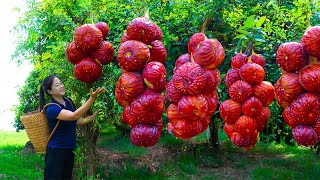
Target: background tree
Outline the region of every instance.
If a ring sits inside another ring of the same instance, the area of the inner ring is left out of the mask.
[[[12,59],[18,62],[28,61],[33,64],[34,68],[19,91],[20,103],[15,109],[16,116],[14,125],[17,130],[24,129],[19,118],[21,114],[34,110],[38,107],[38,93],[41,81],[48,75],[56,73],[65,84],[68,94],[76,103],[77,108],[88,96],[88,90],[85,85],[74,78],[71,64],[65,58],[65,47],[72,39],[74,30],[82,24],[103,21],[109,24],[110,32],[107,40],[113,44],[115,49],[114,61],[103,68],[103,77],[92,85],[95,87],[104,86],[107,90],[103,97],[97,100],[91,111],[100,110],[94,123],[79,129],[79,134],[78,138],[81,151],[77,151],[78,160],[82,165],[80,171],[88,177],[95,174],[96,143],[99,136],[100,129],[107,125],[113,125],[121,131],[123,135],[128,135],[129,129],[120,122],[122,108],[117,104],[114,94],[115,84],[121,73],[116,61],[117,52],[121,36],[129,22],[134,18],[143,15],[148,8],[150,19],[160,26],[163,32],[163,42],[168,52],[168,57],[165,65],[167,69],[167,80],[171,79],[175,61],[179,56],[187,52],[187,43],[192,34],[199,32],[205,19],[210,18],[204,33],[209,38],[216,38],[222,43],[226,53],[225,61],[219,68],[222,78],[230,67],[230,58],[241,50],[245,51],[249,42],[253,42],[253,50],[266,58],[266,80],[274,84],[281,74],[275,60],[275,52],[281,43],[291,41],[299,41],[304,30],[311,25],[315,25],[320,22],[319,8],[320,3],[316,0],[272,1],[261,1],[235,0],[223,1],[203,0],[197,1],[193,0],[183,1],[157,1],[147,0],[143,1],[125,0],[110,1],[106,0],[45,0],[41,1],[29,0],[27,3],[28,9],[20,19],[15,28],[15,32],[18,36],[18,44]],[[288,144],[292,139],[291,131],[285,124],[281,116],[282,108],[274,101],[271,106],[271,117],[264,131],[260,134],[261,140],[279,142],[284,139]],[[212,118],[210,141],[214,145],[218,145],[217,130],[223,125],[217,110]],[[218,88],[220,102],[228,98],[227,89],[223,81]],[[167,121],[165,117],[164,121],[165,125]]]

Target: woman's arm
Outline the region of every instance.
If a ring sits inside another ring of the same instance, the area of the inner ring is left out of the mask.
[[[68,110],[62,109],[58,116],[57,115],[57,119],[69,121],[78,120],[88,111],[93,104],[96,99],[98,96],[99,95],[104,93],[105,92],[105,88],[103,87],[101,88],[99,88],[95,91],[93,91],[91,87],[90,92],[90,98],[79,108],[75,111],[73,112]]]

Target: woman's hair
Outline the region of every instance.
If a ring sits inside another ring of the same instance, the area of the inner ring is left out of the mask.
[[[58,76],[52,75],[49,76],[44,79],[40,88],[40,94],[39,99],[40,109],[41,111],[45,103],[44,97],[44,93],[45,93],[49,96],[50,96],[52,95],[48,93],[48,90],[52,90],[51,89],[54,79]]]

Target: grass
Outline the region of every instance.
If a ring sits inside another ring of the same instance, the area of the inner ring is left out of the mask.
[[[127,154],[131,157],[133,158],[138,157],[146,153],[146,149],[145,148],[137,147],[130,143],[130,138],[125,136],[121,136],[121,134],[113,127],[109,128],[104,130],[102,130],[100,139],[98,143],[98,146],[109,150],[118,153],[122,153]]]
[[[143,179],[302,179],[300,178],[315,179],[320,175],[320,162],[318,157],[312,149],[295,146],[289,146],[283,143],[280,144],[259,142],[248,152],[233,145],[224,132],[220,130],[219,134],[220,144],[220,153],[213,151],[207,142],[207,136],[206,132],[188,141],[184,141],[169,134],[162,136],[159,142],[154,149],[135,147],[131,145],[129,137],[122,137],[119,135],[114,135],[115,132],[109,134],[105,133],[99,144],[115,153],[124,153],[129,156],[117,164],[113,162],[112,166],[105,164],[99,169],[99,173],[103,175],[104,178],[113,179],[120,177],[123,179],[135,179],[139,177]],[[169,149],[169,153],[162,156],[164,158],[152,158],[148,155],[152,152],[162,148]],[[149,159],[149,161],[141,162],[140,159]],[[156,164],[155,168],[149,164]],[[111,134],[113,138],[109,139]]]
[[[186,141],[176,138],[170,134],[166,133],[162,136],[158,144],[150,148],[146,148],[136,147],[131,144],[129,137],[122,136],[113,126],[101,132],[101,136],[98,142],[99,152],[100,161],[97,169],[98,179],[199,179],[203,180],[208,179],[317,179],[320,174],[320,163],[319,158],[312,149],[295,146],[289,146],[283,143],[279,144],[258,142],[254,148],[247,152],[243,149],[238,148],[232,144],[223,131],[219,131],[220,147],[220,151],[215,151],[208,145],[206,132],[190,140]],[[28,140],[24,131],[19,133],[13,132],[6,132],[0,131],[0,179],[43,179],[43,155],[31,154],[26,155],[18,154]]]
[[[12,132],[0,131],[0,179],[28,179],[32,180],[39,179],[43,179],[43,174],[44,164],[43,155],[33,154],[21,154],[19,153],[29,139],[28,138],[25,131],[16,132]]]

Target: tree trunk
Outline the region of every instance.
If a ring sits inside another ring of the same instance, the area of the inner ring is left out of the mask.
[[[216,115],[215,115],[211,117],[211,123],[209,124],[210,128],[209,127],[210,133],[210,142],[212,147],[215,152],[219,152],[219,145],[218,140],[219,142],[218,135],[219,126],[216,120]]]
[[[81,141],[81,145],[83,149],[82,149],[85,153],[84,161],[83,164],[85,168],[86,166],[86,174],[81,176],[83,176],[88,178],[91,177],[95,177],[96,173],[97,158],[96,149],[97,142],[99,135],[99,128],[95,126],[94,127],[94,123],[90,123],[88,124],[80,127]]]

